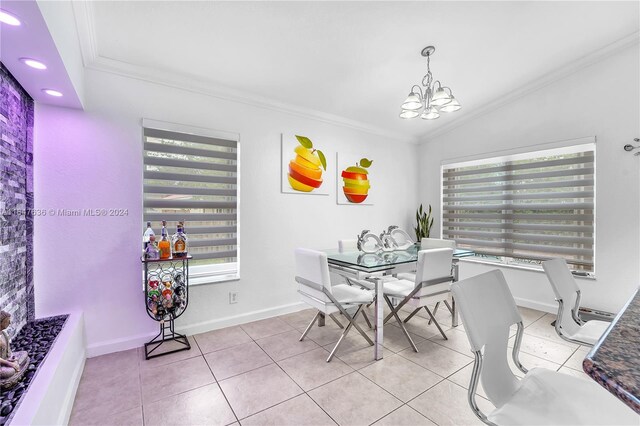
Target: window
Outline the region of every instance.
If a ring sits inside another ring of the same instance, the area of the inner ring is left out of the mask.
[[[176,125],[160,125],[149,120],[144,120],[144,187],[143,208],[144,222],[151,221],[154,231],[159,235],[162,220],[166,220],[169,234],[174,234],[178,222],[183,221],[189,241],[189,254],[193,256],[190,266],[190,277],[192,284],[238,278],[238,136],[213,137],[203,130],[196,134]]]
[[[442,169],[443,238],[454,239],[459,247],[474,250],[478,255],[509,263],[536,265],[547,259],[557,257],[564,258],[572,269],[590,273],[594,271],[595,163],[595,144],[590,143],[567,147],[444,165]]]

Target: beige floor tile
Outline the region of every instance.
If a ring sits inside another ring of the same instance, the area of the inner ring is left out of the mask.
[[[518,309],[523,320],[523,325],[526,327],[539,319],[547,313],[540,311],[524,307],[519,306]]]
[[[220,381],[236,375],[244,373],[272,363],[272,359],[254,342],[250,342],[244,344],[218,351],[209,353],[205,355],[205,359],[213,372],[216,380]]]
[[[374,347],[368,345],[367,347],[337,356],[336,357],[354,369],[358,370],[367,366],[375,362],[374,353]],[[393,354],[393,352],[389,351],[387,355]]]
[[[270,336],[256,341],[257,344],[272,358],[277,361],[315,349],[319,347],[317,344],[310,339],[299,340],[301,332],[297,330],[292,330],[292,331]]]
[[[355,372],[322,386],[309,392],[309,396],[340,425],[368,425],[381,418],[402,405],[400,401],[358,373]]]
[[[339,359],[334,357],[331,362],[325,362],[330,353],[321,347],[317,349],[277,362],[282,368],[300,387],[307,391],[343,376],[353,371],[353,369]]]
[[[289,325],[295,329],[300,331],[304,330],[316,314],[317,310],[313,309],[305,309],[300,311],[292,313],[279,316],[278,318]]]
[[[570,375],[587,380],[592,380],[591,377],[582,371],[575,370],[564,366],[557,370],[561,373]]]
[[[581,372],[583,371],[583,366],[582,368],[583,361],[587,355],[590,350],[588,347],[580,346],[571,356],[564,364],[564,367],[568,367]]]
[[[444,379],[432,372],[413,363],[398,355],[392,355],[374,363],[359,371],[360,373],[374,382],[402,401],[407,402]]]
[[[242,419],[258,412],[292,398],[302,393],[302,389],[292,380],[276,364],[272,364],[219,382],[222,389],[237,417]]]
[[[202,356],[180,361],[172,364],[141,370],[142,394],[143,404],[147,404],[169,396],[174,395],[216,382],[207,364]]]
[[[253,339],[238,326],[234,326],[195,335],[194,337],[200,349],[203,354],[227,348],[249,342]]]
[[[294,330],[295,329],[280,319],[276,317],[257,321],[241,325],[241,327],[251,338],[255,340],[285,332]]]
[[[305,339],[309,339],[321,346],[324,346],[328,344],[337,342],[343,330],[338,327],[331,319],[327,319],[324,327],[318,327],[317,323],[314,325],[305,338]]]
[[[436,426],[435,424],[425,417],[407,405],[404,405],[373,424],[375,426]]]
[[[138,374],[139,365],[139,361],[137,349],[130,349],[132,350],[121,351],[87,359],[84,368],[82,378],[86,380],[96,380],[101,381],[116,377],[127,377]]]
[[[144,416],[145,426],[158,425],[227,425],[237,420],[217,384],[215,383],[144,405]]]
[[[466,389],[468,389],[470,384],[470,380],[472,375],[473,363],[472,363],[452,375],[448,377],[448,380],[453,382],[461,386]],[[488,399],[486,393],[483,388],[481,381],[477,385],[476,395],[480,395],[484,398]]]
[[[198,356],[202,354],[197,344],[192,336],[188,336],[188,339],[191,345],[191,349],[177,352],[145,360],[145,351],[144,347],[138,348],[138,354],[141,369],[152,368],[162,365],[166,365],[175,362],[180,361]],[[182,344],[174,341],[170,341],[165,343],[151,354],[162,353],[184,347]]]
[[[121,426],[143,426],[143,421],[142,406],[138,406],[138,407],[123,411],[113,410],[103,415],[97,415],[91,410],[78,412],[74,410],[69,421],[69,426],[103,426],[108,423],[108,424]],[[104,420],[108,418],[108,422]]]
[[[575,349],[581,345],[565,341],[557,334],[554,327],[549,324],[555,319],[555,315],[547,314],[524,329],[525,333],[531,335],[542,338],[571,347]]]
[[[466,332],[460,330],[454,329],[450,329],[445,332],[447,336],[447,341],[440,335],[433,336],[429,340],[468,356],[472,356],[472,353],[468,337],[467,338]]]
[[[410,343],[402,331],[399,327],[393,326],[387,324],[384,328],[383,339],[383,344],[384,348],[393,352],[398,352],[407,348],[410,347]],[[419,343],[425,340],[425,338],[410,332],[409,333],[415,344]],[[372,338],[373,341],[373,335]]]
[[[96,417],[98,418],[110,415],[113,411],[113,407],[117,407],[123,411],[131,410],[142,405],[140,380],[138,372],[134,373],[127,377],[124,377],[118,374],[111,376],[102,376],[103,372],[98,376],[91,376],[88,380],[83,373],[75,398],[72,415],[76,419]],[[117,371],[117,365],[112,364],[111,368]],[[117,359],[116,356],[111,359]]]
[[[310,398],[305,393],[296,397],[260,412],[243,420],[242,422],[243,426],[312,426],[335,425],[334,421]]]
[[[440,334],[437,328],[434,324],[429,325],[427,319],[416,315],[407,323],[405,323],[405,326],[409,332],[420,336],[427,339]],[[446,332],[450,327],[450,323],[440,323],[440,325],[446,334]],[[395,319],[391,319],[387,324],[398,327],[397,323]]]
[[[341,344],[336,353],[337,356],[344,355],[353,352],[357,351],[364,348],[370,348],[373,352],[373,346],[368,343],[360,333],[352,328],[347,336],[343,340]],[[335,346],[337,342],[333,342],[329,344],[322,347],[328,351],[331,352]],[[373,342],[374,341],[374,337],[372,332],[365,332]]]
[[[520,350],[521,352],[536,356],[558,364],[563,364],[574,352],[575,348],[564,344],[555,342],[528,334],[525,332],[523,336]],[[515,336],[509,339],[508,347],[513,347]]]
[[[467,401],[467,390],[462,387],[447,380],[444,380],[407,404],[440,426],[455,425],[484,425],[474,414]],[[486,414],[490,413],[494,409],[490,402],[478,396],[476,400],[480,409]]]
[[[443,377],[448,376],[472,362],[472,358],[437,344],[428,340],[426,340],[416,345],[419,351],[418,354],[410,348],[404,350],[398,353],[400,355],[430,370]]]

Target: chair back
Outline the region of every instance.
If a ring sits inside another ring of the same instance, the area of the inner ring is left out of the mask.
[[[330,303],[330,301],[322,289],[323,288],[331,293],[331,283],[326,253],[314,250],[302,248],[295,249],[296,276],[308,281],[315,285],[307,285],[303,283],[299,283],[299,291],[315,299],[321,303]]]
[[[456,249],[456,242],[453,240],[442,239],[432,238],[421,238],[421,249],[423,250],[427,249],[442,248],[450,248],[454,250]]]
[[[580,329],[580,325],[576,323],[572,317],[571,312],[575,307],[579,289],[571,273],[565,260],[557,258],[542,263],[545,272],[551,284],[553,290],[557,299],[561,299],[563,302],[562,318],[557,319],[560,323],[560,327],[568,333],[573,334],[577,333]]]
[[[487,395],[493,404],[498,408],[504,404],[518,388],[519,382],[511,370],[507,361],[509,332],[510,326],[522,321],[521,317],[503,274],[498,269],[454,283],[452,289],[472,351],[484,351],[481,374],[481,381]]]
[[[453,253],[453,249],[449,248],[438,248],[436,249],[420,250],[418,254],[416,276],[416,285],[424,281],[451,276],[451,270]],[[421,297],[430,295],[437,292],[449,290],[449,282],[444,282],[439,284],[430,285],[422,288],[416,295]]]
[[[342,240],[338,240],[338,244],[339,252],[353,251],[357,251],[357,239],[344,239]]]

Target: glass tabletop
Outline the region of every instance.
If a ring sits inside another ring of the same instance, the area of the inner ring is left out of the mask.
[[[337,250],[323,250],[327,254],[328,262],[331,264],[340,265],[363,271],[371,272],[387,270],[399,265],[407,263],[417,262],[419,246],[415,245],[405,250],[400,250],[388,252],[372,253],[365,253],[358,251],[349,251],[341,252]],[[456,249],[454,252],[454,257],[463,257],[475,255],[472,251],[468,250]]]

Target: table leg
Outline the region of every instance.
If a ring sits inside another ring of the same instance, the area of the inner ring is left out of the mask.
[[[455,299],[452,294],[452,301],[451,305],[452,311],[452,327],[457,327],[458,325],[458,316]],[[453,267],[453,282],[457,282],[459,278],[459,266],[458,262],[454,262]]]
[[[325,326],[325,315],[324,313],[320,313],[318,319],[318,327],[322,327]]]
[[[375,305],[375,313],[374,330],[375,336],[374,356],[375,360],[379,360],[383,358],[383,327],[384,313],[383,308],[384,304],[383,283],[382,278],[375,278],[375,285],[376,298]]]

